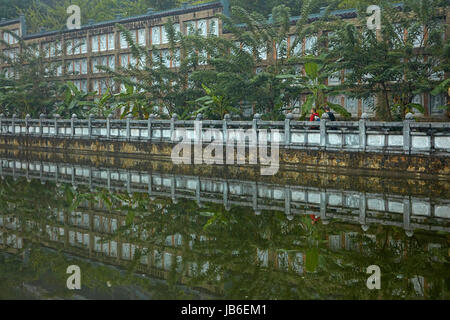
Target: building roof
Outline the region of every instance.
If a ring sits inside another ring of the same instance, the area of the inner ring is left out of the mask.
[[[15,18],[17,19],[9,19],[11,20],[2,19],[0,22],[0,27],[8,26],[8,25],[20,23],[20,18]]]
[[[27,34],[23,32],[25,40],[38,38],[61,34],[76,32],[98,28],[113,26],[118,23],[122,24],[148,20],[151,19],[158,19],[169,16],[173,16],[183,14],[204,10],[223,7],[225,14],[229,14],[229,0],[221,0],[193,5],[188,5],[187,1],[182,7],[155,12],[151,10],[141,15],[121,18],[119,17],[113,20],[85,24],[79,29],[70,30],[66,29],[49,31],[44,31],[32,34]],[[356,9],[342,9],[329,12],[331,16],[339,17],[346,19],[356,18],[358,13]],[[308,17],[308,22],[313,22],[325,16],[325,10],[322,10],[318,13],[310,14]],[[0,27],[18,23],[24,21],[23,17],[0,22]],[[291,19],[291,23],[294,24],[302,17],[294,15]],[[394,4],[395,7],[402,7],[403,3]],[[245,27],[245,24],[239,24],[238,27]],[[269,16],[268,23],[271,23]]]

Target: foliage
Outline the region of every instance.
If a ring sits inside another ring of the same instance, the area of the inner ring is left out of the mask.
[[[37,50],[36,44],[27,44],[19,37],[8,31],[4,31],[16,38],[23,50],[17,52],[12,56],[7,54],[8,50],[12,50],[11,46],[1,39],[0,42],[6,46],[7,50],[0,52],[0,60],[6,61],[10,67],[3,70],[0,76],[0,107],[2,112],[10,116],[14,114],[20,117],[24,117],[27,113],[34,117],[38,117],[41,112],[47,114],[52,111],[57,101],[60,101],[60,90],[62,83],[55,77],[57,68],[61,63],[53,63],[45,60],[45,53]]]
[[[311,109],[314,108],[318,111],[320,115],[324,112],[326,105],[338,113],[347,118],[351,117],[351,115],[346,109],[339,105],[330,102],[324,98],[328,95],[333,94],[333,87],[325,85],[324,81],[329,75],[326,71],[323,65],[321,65],[315,62],[306,62],[304,66],[305,74],[304,76],[284,75],[279,76],[279,78],[291,81],[291,85],[299,87],[301,91],[307,90],[310,94],[302,107],[300,119],[304,119],[307,114],[309,114]]]
[[[223,96],[216,96],[211,89],[203,85],[203,87],[206,93],[204,97],[197,99],[196,102],[202,107],[196,111],[199,113],[205,114],[207,118],[212,119],[216,119],[220,120],[224,118],[225,114],[238,113],[237,109],[230,106],[230,104],[227,98]]]
[[[378,117],[384,120],[393,120],[393,113],[398,113],[400,117],[404,117],[406,113],[415,109],[423,113],[423,108],[412,103],[417,94],[430,92],[439,81],[433,78],[448,70],[448,57],[444,50],[445,46],[442,37],[445,25],[435,14],[435,8],[440,4],[440,0],[429,0],[423,1],[411,0],[405,1],[404,8],[400,10],[384,0],[373,2],[382,8],[382,28],[380,32],[371,31],[366,29],[362,32],[356,25],[337,21],[331,22],[336,31],[329,39],[332,49],[327,56],[331,61],[335,61],[335,71],[346,70],[346,79],[341,89],[348,89],[353,97],[366,98],[376,95],[379,101],[375,107]],[[365,11],[359,11],[360,24],[364,26],[366,21]],[[428,33],[421,32],[423,26],[428,26]]]
[[[79,118],[84,118],[86,114],[88,108],[92,107],[96,104],[90,99],[95,96],[95,92],[90,92],[86,93],[79,90],[72,82],[68,81],[65,85],[66,86],[64,96],[64,100],[57,105],[55,112],[65,118],[69,118],[75,114]]]

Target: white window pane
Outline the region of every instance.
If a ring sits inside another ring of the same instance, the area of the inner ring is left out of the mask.
[[[93,52],[97,52],[99,51],[98,36],[93,36],[92,39],[92,50]]]
[[[128,54],[125,54],[121,55],[121,67],[125,68],[128,67]]]
[[[100,38],[100,51],[106,51],[107,47],[107,36],[105,35],[101,35]]]
[[[341,82],[341,73],[338,71],[329,76],[328,80],[328,84],[331,85],[339,85]]]
[[[115,68],[115,58],[114,56],[110,56],[109,59],[109,68],[112,70],[116,69]]]
[[[87,74],[87,59],[83,59],[82,62],[82,74]]]
[[[135,57],[131,55],[130,58],[130,65],[134,67],[135,66],[137,65],[137,61],[136,57]]]
[[[81,85],[81,91],[86,92],[88,91],[87,86],[87,80],[82,80]]]
[[[54,43],[53,42],[50,46],[50,56],[53,57],[56,55],[56,47]]]
[[[141,46],[146,46],[146,44],[145,29],[139,29],[138,32],[138,44]]]
[[[170,68],[170,54],[169,50],[164,50],[162,51],[162,55],[163,61],[164,63],[167,68]]]
[[[173,67],[179,67],[180,65],[180,61],[181,57],[180,55],[180,51],[181,50],[177,49],[174,51],[173,58],[173,63],[172,61]]]
[[[161,28],[159,27],[153,27],[152,30],[152,45],[158,45],[162,42],[159,40],[161,40],[160,36]]]
[[[297,37],[295,36],[291,36],[290,39],[290,46],[291,48],[295,45],[294,49],[292,51],[293,55],[300,56],[302,53],[301,41],[298,41],[296,45],[295,44],[296,39],[297,41]]]
[[[354,98],[346,97],[345,102],[346,100],[346,106],[345,106],[347,111],[353,114],[356,114],[358,110],[358,99]]]
[[[175,35],[179,33],[180,33],[180,24],[174,24],[173,27],[174,27]]]
[[[80,50],[82,54],[87,53],[87,43],[85,38],[81,39],[80,40],[81,45]]]
[[[114,33],[108,35],[108,50],[114,50],[115,48],[115,40]]]
[[[98,59],[96,58],[95,57],[92,61],[92,71],[93,73],[97,73],[98,72],[97,67],[98,63]]]
[[[311,37],[307,37],[305,41],[305,49],[306,53],[311,54],[317,41],[317,36],[309,36]]]
[[[66,51],[67,55],[72,55],[73,53],[73,44],[72,40],[68,40],[67,43],[67,47],[66,45],[67,50]]]
[[[75,74],[80,74],[81,70],[81,63],[79,60],[74,63],[75,67],[75,69],[74,67]]]
[[[98,91],[99,87],[98,84],[98,80],[93,80],[93,91],[99,92]]]
[[[123,49],[128,48],[128,44],[126,40],[125,35],[122,33],[121,32],[120,39],[120,45],[121,49]]]
[[[267,48],[258,48],[258,55],[261,60],[267,60]]]
[[[414,36],[413,42],[414,48],[418,48],[422,46],[424,42],[424,28],[425,27],[421,26]]]
[[[201,36],[205,36],[206,38],[207,34],[207,21],[205,20],[202,20],[198,21],[198,27],[199,33]]]
[[[188,36],[189,35],[195,33],[195,23],[196,25],[195,21],[190,21],[186,23],[186,30],[187,28],[186,32]]]
[[[165,26],[162,26],[162,43],[165,44],[169,43],[169,40],[167,32]]]
[[[80,54],[81,52],[80,43],[79,39],[75,39],[74,42],[74,54]]]
[[[216,18],[209,20],[209,34],[217,36],[219,36],[219,22],[217,18]]]

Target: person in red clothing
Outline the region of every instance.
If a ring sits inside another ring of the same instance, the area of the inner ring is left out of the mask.
[[[315,215],[316,214],[310,214],[310,217],[312,221],[312,225],[313,224],[317,223],[320,219],[320,217]]]
[[[320,116],[317,112],[316,108],[312,108],[311,111],[311,115],[309,121],[311,122],[320,121]],[[310,129],[314,130],[318,130],[320,128],[315,126],[314,127],[310,127]]]
[[[311,110],[311,114],[309,122],[310,121],[319,121],[320,119],[320,117],[318,113],[317,112],[316,108],[312,108]]]

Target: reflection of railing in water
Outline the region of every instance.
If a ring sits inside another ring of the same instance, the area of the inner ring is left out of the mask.
[[[374,152],[426,154],[438,153],[446,156],[450,155],[450,144],[449,123],[431,123],[413,122],[413,116],[402,122],[373,122],[364,117],[360,121],[330,122],[325,118],[319,123],[293,121],[290,113],[285,121],[264,121],[256,114],[253,121],[232,121],[228,116],[223,120],[207,120],[201,122],[204,129],[216,129],[215,135],[222,138],[225,142],[232,130],[241,129],[246,130],[253,129],[258,133],[260,129],[279,130],[279,134],[273,132],[267,136],[269,141],[275,139],[280,140],[280,145],[293,149],[345,150],[351,152],[363,151]],[[178,121],[175,115],[171,120],[163,120],[152,117],[147,120],[133,120],[129,117],[124,120],[115,120],[110,117],[106,119],[95,119],[91,117],[85,121],[74,117],[67,119],[60,119],[58,115],[52,119],[46,119],[43,115],[38,119],[5,118],[0,114],[0,135],[79,139],[114,140],[160,142],[170,142],[176,129],[185,129],[189,132],[189,136],[199,135],[194,128],[195,121]],[[203,142],[209,142],[211,137],[207,138],[202,130]]]
[[[324,190],[301,186],[284,186],[255,182],[204,178],[189,176],[181,176],[116,169],[100,169],[68,164],[57,164],[32,161],[28,162],[10,159],[0,160],[0,176],[7,175],[15,178],[22,177],[62,183],[88,185],[91,189],[103,188],[131,193],[135,192],[146,193],[151,197],[169,197],[176,201],[180,198],[194,200],[200,205],[204,203],[212,203],[223,204],[227,210],[233,205],[253,208],[257,215],[263,210],[285,211],[288,219],[292,219],[294,214],[317,214],[325,224],[331,219],[338,219],[345,222],[359,224],[365,229],[371,224],[389,225],[404,228],[409,236],[416,229],[450,232],[450,200],[423,198],[376,194],[328,189]]]
[[[51,224],[46,224],[45,230],[48,236],[41,244],[47,247],[58,249],[91,259],[114,265],[126,267],[135,256],[135,250],[140,249],[148,250],[146,254],[141,257],[137,268],[138,272],[146,273],[159,278],[166,279],[172,267],[177,267],[181,261],[188,261],[188,269],[183,270],[183,284],[210,265],[206,262],[196,263],[194,259],[185,260],[180,243],[181,239],[174,235],[167,238],[163,249],[151,247],[141,247],[130,240],[112,240],[102,241],[113,234],[126,218],[125,214],[113,213],[91,204],[90,208],[83,205],[74,213],[59,212],[58,220]],[[9,176],[17,177],[40,178],[44,181],[53,181],[61,183],[68,183],[67,169],[72,169],[70,176],[74,173],[75,178],[75,184],[89,184],[90,180],[92,189],[100,185],[98,179],[102,174],[103,170],[78,166],[37,162],[28,163],[14,160],[2,160],[2,173]],[[111,169],[110,189],[132,192],[142,190],[142,175],[146,175],[152,182],[152,195],[170,197],[173,178],[198,181],[196,177],[182,176],[173,177],[167,175],[140,173],[140,180],[137,179],[137,172]],[[274,268],[278,272],[284,272],[288,270],[303,274],[304,270],[305,252],[301,250],[290,253],[257,249],[255,253],[255,261],[259,260],[260,266]],[[11,247],[15,241],[19,242],[17,249],[22,246],[23,241],[27,241],[27,237],[18,230],[17,225],[24,225],[19,222],[6,224],[3,220],[0,224],[0,231],[5,231],[2,226],[6,228],[4,247],[0,242],[0,249]],[[328,236],[329,248],[333,250],[338,249],[357,250],[359,240],[353,240],[353,232],[346,232],[342,234]],[[280,198],[280,194],[275,196],[276,191],[287,190],[296,192],[300,189],[304,191],[308,200],[308,193],[316,193],[321,190],[310,188],[295,187],[285,189],[281,186],[257,183],[257,186],[270,189],[272,198]],[[229,188],[233,189],[230,196],[238,189],[245,195],[253,183],[237,181],[227,181]],[[208,291],[221,293],[221,289],[211,286]],[[216,182],[209,179],[200,179],[201,184]],[[211,197],[204,197],[201,193],[200,201],[209,201]],[[39,165],[38,176],[32,165]],[[355,194],[351,192],[343,192],[350,195]],[[28,167],[28,175],[24,174]],[[262,200],[259,196],[257,204]],[[273,206],[277,208],[284,208],[281,206]],[[365,200],[371,200],[370,196]],[[445,222],[444,217],[440,221]]]

